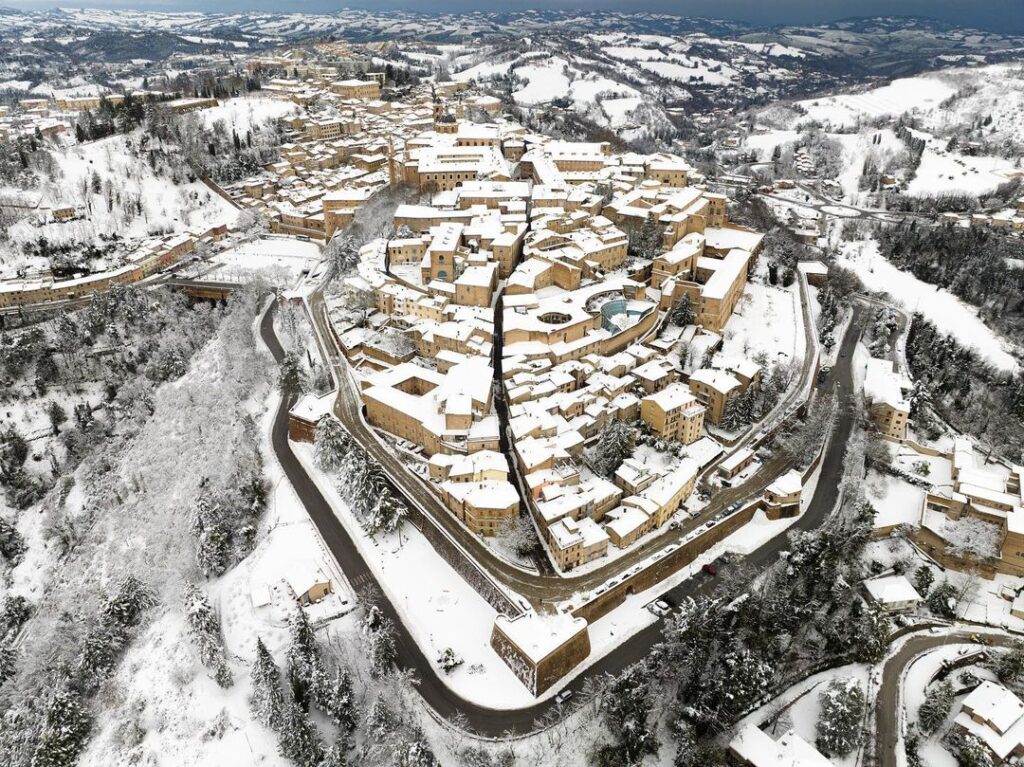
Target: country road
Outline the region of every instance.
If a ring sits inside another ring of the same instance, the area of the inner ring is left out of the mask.
[[[422,698],[440,716],[450,721],[460,714],[474,731],[484,736],[499,737],[512,732],[523,733],[534,729],[539,718],[556,706],[551,700],[541,701],[529,707],[512,710],[494,710],[465,700],[447,687],[431,660],[424,655],[383,590],[378,587],[380,608],[395,624],[398,667],[413,671]],[[288,413],[292,401],[282,400],[275,415],[272,431],[271,446],[287,477],[348,580],[363,582],[375,577],[346,530],[293,452],[288,440]],[[836,503],[846,441],[858,415],[847,408],[840,408],[822,460],[820,477],[813,497],[807,509],[794,525],[800,529],[814,529],[826,519]],[[649,625],[582,672],[567,688],[579,692],[588,678],[603,674],[616,674],[645,657],[663,637],[659,621]],[[842,343],[839,360],[826,384],[827,390],[851,392],[853,383],[852,356],[862,328],[864,311],[855,306],[854,314]],[[758,570],[771,565],[786,546],[787,536],[779,534],[744,560]],[[666,593],[665,597],[672,602],[712,590],[718,581],[710,578],[688,580]],[[276,304],[272,304],[260,320],[260,335],[276,360],[282,359],[285,353],[272,327]],[[530,584],[529,575],[511,567],[513,577]],[[533,575],[533,583],[550,581],[552,576]],[[381,445],[383,455],[391,456]]]
[[[963,633],[929,634],[908,640],[899,651],[885,662],[876,705],[875,746],[876,764],[880,767],[897,767],[901,706],[901,685],[904,670],[917,656],[950,643],[970,643],[972,631]],[[1014,640],[1012,637],[986,634],[992,645],[1000,647],[1009,647]]]

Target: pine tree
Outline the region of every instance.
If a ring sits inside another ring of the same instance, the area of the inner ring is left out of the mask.
[[[339,733],[334,743],[324,756],[318,767],[350,767],[349,754],[352,750],[353,746],[350,737],[344,733]]]
[[[324,755],[323,748],[316,730],[305,711],[301,707],[298,701],[292,700],[285,703],[281,726],[278,732],[280,754],[301,767],[317,767]]]
[[[395,760],[396,767],[441,767],[439,762],[431,750],[422,733],[418,730],[414,730],[409,738],[404,740],[399,744]]]
[[[371,645],[370,649],[371,659],[371,674],[376,679],[382,678],[390,673],[397,658],[397,653],[395,645],[394,631],[390,620],[384,617],[378,630],[371,635]]]
[[[288,352],[279,365],[278,388],[285,397],[294,397],[300,395],[308,389],[308,378],[302,364],[302,358],[295,352]]]
[[[389,739],[398,731],[400,723],[394,713],[382,698],[378,696],[374,701],[367,716],[365,724],[367,737],[371,742],[385,742]]]
[[[347,669],[337,671],[330,687],[330,703],[328,710],[331,719],[338,727],[341,733],[349,735],[355,732],[358,720],[358,711],[356,707],[354,690],[351,676]]]
[[[13,565],[21,561],[21,557],[25,550],[25,546],[21,535],[16,528],[5,519],[0,516],[0,555]]]
[[[316,700],[319,704],[327,699],[327,686],[319,650],[313,629],[303,609],[297,606],[289,619],[289,625],[291,641],[287,655],[287,668],[288,680],[294,697],[304,711],[308,709],[311,700]]]
[[[1024,680],[1024,642],[1016,641],[1008,652],[999,657],[995,669],[998,679],[1006,685],[1019,686]]]
[[[882,660],[887,652],[889,639],[892,631],[892,625],[889,619],[876,608],[864,610],[856,624],[854,634],[858,652],[857,656],[860,661],[867,663],[876,663]]]
[[[192,523],[193,532],[197,537],[197,563],[204,576],[211,577],[221,575],[227,570],[231,560],[231,536],[227,524],[224,511],[220,504],[211,501],[201,496],[196,502],[193,510]]]
[[[609,479],[615,472],[632,453],[634,448],[634,435],[632,429],[623,421],[615,419],[609,421],[602,430],[597,443],[592,450],[589,459],[590,465],[594,472]]]
[[[601,708],[604,719],[617,741],[616,745],[604,747],[601,758],[607,764],[640,764],[646,755],[657,753],[659,746],[655,731],[650,720],[653,710],[648,670],[642,664],[631,667],[613,681],[601,699]]]
[[[13,676],[16,670],[17,658],[17,651],[11,646],[3,641],[0,641],[0,685]]]
[[[328,415],[318,421],[314,441],[314,455],[318,466],[327,471],[337,471],[342,465],[351,445],[351,439],[338,419]]]
[[[858,684],[842,680],[835,680],[820,694],[821,708],[817,724],[817,744],[822,753],[828,756],[846,756],[858,746],[862,738],[861,723],[864,715],[866,703],[863,691]]]
[[[922,565],[915,571],[914,578],[914,586],[922,598],[927,598],[929,591],[934,580],[934,575],[931,568],[926,565]]]
[[[952,684],[947,680],[931,687],[926,692],[925,699],[919,710],[919,725],[922,732],[929,735],[935,732],[945,719],[951,710],[954,699],[954,692]]]
[[[230,687],[233,681],[227,661],[219,623],[206,594],[196,584],[186,583],[184,596],[186,614],[189,632],[199,651],[201,662],[214,673],[214,678],[221,687],[226,688]]]
[[[32,756],[31,767],[70,767],[74,765],[84,745],[91,728],[91,720],[77,692],[65,682],[52,693],[46,704],[43,727],[37,746]]]
[[[670,313],[669,319],[675,325],[683,327],[694,324],[696,318],[691,299],[688,293],[684,293],[681,299],[675,304]]]
[[[926,600],[929,609],[937,616],[947,618],[954,618],[955,614],[957,591],[955,587],[947,580],[943,580],[939,585],[932,589]]]
[[[276,664],[261,639],[257,639],[256,658],[251,671],[252,692],[250,699],[250,708],[255,718],[270,729],[278,731],[282,725],[285,712],[285,700],[281,687],[280,674]]]

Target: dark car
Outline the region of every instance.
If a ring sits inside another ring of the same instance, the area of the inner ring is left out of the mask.
[[[702,568],[702,572],[703,572],[711,576],[717,576],[717,567],[714,563],[705,564]]]

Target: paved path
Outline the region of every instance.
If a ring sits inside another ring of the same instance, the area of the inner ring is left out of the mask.
[[[900,690],[905,668],[919,655],[936,649],[946,644],[969,642],[974,630],[936,635],[928,634],[908,640],[898,652],[887,660],[883,668],[881,684],[876,705],[875,744],[876,764],[880,767],[898,767],[897,751],[901,709]],[[993,646],[1008,647],[1016,638],[985,633]]]

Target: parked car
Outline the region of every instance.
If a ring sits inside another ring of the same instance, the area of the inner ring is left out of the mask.
[[[717,576],[717,566],[712,563],[707,563],[702,568],[702,572],[703,572],[711,576]]]
[[[566,689],[562,691],[555,696],[554,701],[556,705],[561,706],[571,699],[573,694],[571,690]]]
[[[652,613],[660,617],[663,617],[669,613],[670,609],[667,604],[660,600],[653,601],[647,605],[647,609]]]

